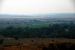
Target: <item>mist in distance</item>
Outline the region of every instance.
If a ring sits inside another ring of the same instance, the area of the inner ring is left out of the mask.
[[[0,18],[14,18],[18,17],[23,18],[37,18],[50,17],[58,17],[56,16],[60,17],[58,16],[62,17],[68,16],[71,17],[69,16],[74,17],[75,17],[75,0],[0,0]]]

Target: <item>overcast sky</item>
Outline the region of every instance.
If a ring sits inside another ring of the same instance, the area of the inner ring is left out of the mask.
[[[3,0],[2,4],[0,4],[0,9],[1,7],[0,12],[2,14],[23,14],[28,15],[35,14],[39,14],[52,13],[75,13],[74,3],[70,2],[73,0]]]

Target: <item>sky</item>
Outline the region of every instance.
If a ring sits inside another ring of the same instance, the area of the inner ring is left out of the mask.
[[[24,15],[28,15],[39,14],[43,14],[47,13],[45,14],[50,13],[75,13],[75,9],[74,0],[73,1],[71,0],[2,0],[2,3],[0,5],[0,14],[17,14],[20,15],[18,14]]]

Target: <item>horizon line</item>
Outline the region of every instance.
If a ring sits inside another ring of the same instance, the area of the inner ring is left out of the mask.
[[[40,15],[49,15],[60,14],[75,14],[75,13],[45,13],[33,14],[28,14],[30,15],[26,14],[6,14],[0,13],[0,15],[24,15],[29,16]]]

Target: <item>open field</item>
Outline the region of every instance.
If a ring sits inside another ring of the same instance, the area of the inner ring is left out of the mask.
[[[6,19],[4,18],[2,19],[0,19],[0,50],[75,50],[75,17],[74,19],[70,19],[69,17],[69,19],[65,18],[66,19],[62,18],[64,19],[60,18],[62,19],[58,18],[54,18],[50,19],[51,18],[47,19],[49,18],[44,19],[46,18],[42,19],[25,19],[21,18],[23,19],[11,18],[12,19],[8,18]]]
[[[71,39],[59,38],[27,38],[15,40],[14,38],[6,38],[4,39],[2,44],[0,44],[0,50],[67,50],[65,49],[70,50],[75,50],[75,39]]]

